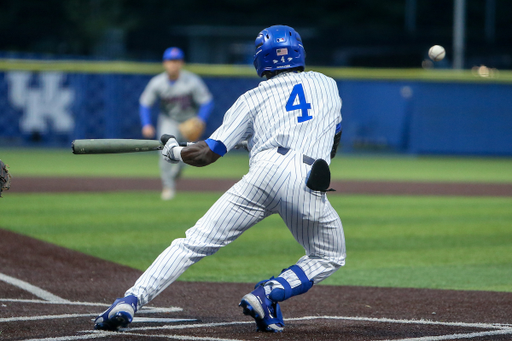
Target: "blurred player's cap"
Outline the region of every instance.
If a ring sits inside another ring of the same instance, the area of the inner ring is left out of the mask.
[[[163,60],[183,60],[184,58],[184,54],[182,50],[180,48],[176,47],[170,47],[165,50],[163,56]]]

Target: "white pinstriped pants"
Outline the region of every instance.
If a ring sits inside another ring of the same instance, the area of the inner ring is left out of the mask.
[[[194,226],[186,231],[186,237],[174,240],[170,246],[161,253],[153,263],[125,294],[138,296],[140,307],[148,303],[181,275],[186,269],[206,256],[211,255],[237,238],[245,231],[269,215],[276,213],[280,215],[295,238],[304,248],[306,255],[299,259],[297,263],[303,270],[309,279],[317,283],[328,277],[344,264],[346,255],[344,234],[341,220],[324,193],[309,190],[304,183],[311,166],[302,163],[302,155],[291,151],[284,155],[279,154],[273,149],[258,154],[251,162],[250,171],[221,197]]]

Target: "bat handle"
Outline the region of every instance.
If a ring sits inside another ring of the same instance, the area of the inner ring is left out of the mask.
[[[160,139],[163,145],[165,146],[165,145],[170,138],[175,138],[175,136],[167,134],[163,134]],[[179,145],[183,147],[190,146],[188,145],[192,145],[195,143],[187,142],[179,142]]]
[[[167,134],[163,134],[160,139],[163,145],[165,146],[165,145],[170,138],[175,138],[175,136]]]

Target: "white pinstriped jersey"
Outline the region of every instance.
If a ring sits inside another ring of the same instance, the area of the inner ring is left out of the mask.
[[[286,147],[316,159],[321,158],[330,163],[330,154],[337,124],[341,122],[341,100],[336,83],[333,79],[317,72],[310,71],[298,73],[290,72],[280,74],[266,81],[261,82],[258,87],[243,94],[225,114],[223,123],[209,138],[222,142],[226,147],[228,151],[241,141],[249,138],[248,145],[252,158],[262,151],[279,147]]]
[[[251,152],[251,163],[249,172],[223,195],[217,201],[195,225],[186,231],[186,237],[176,239],[160,255],[125,295],[136,295],[140,306],[149,302],[182,274],[188,267],[232,242],[246,230],[272,214],[279,214],[297,242],[304,247],[305,253],[295,264],[302,269],[308,280],[316,284],[328,277],[344,264],[346,255],[344,234],[341,220],[329,201],[325,192],[311,190],[306,185],[306,180],[311,170],[311,165],[304,162],[303,154],[315,159],[322,158],[329,162],[337,123],[341,122],[341,102],[335,80],[316,72],[298,73],[283,73],[263,82],[256,88],[242,95],[225,115],[223,124],[211,135],[211,139],[223,142],[228,152],[238,143],[248,138]],[[279,276],[287,281],[292,289],[303,284],[292,270],[286,270]],[[278,153],[279,146],[291,149],[288,153]]]

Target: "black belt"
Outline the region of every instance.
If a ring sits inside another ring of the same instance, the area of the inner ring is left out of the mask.
[[[305,155],[303,155],[303,163],[310,165],[314,165],[313,164],[315,161],[315,159]],[[282,155],[286,155],[290,150],[289,148],[282,147],[278,147],[277,152]]]

